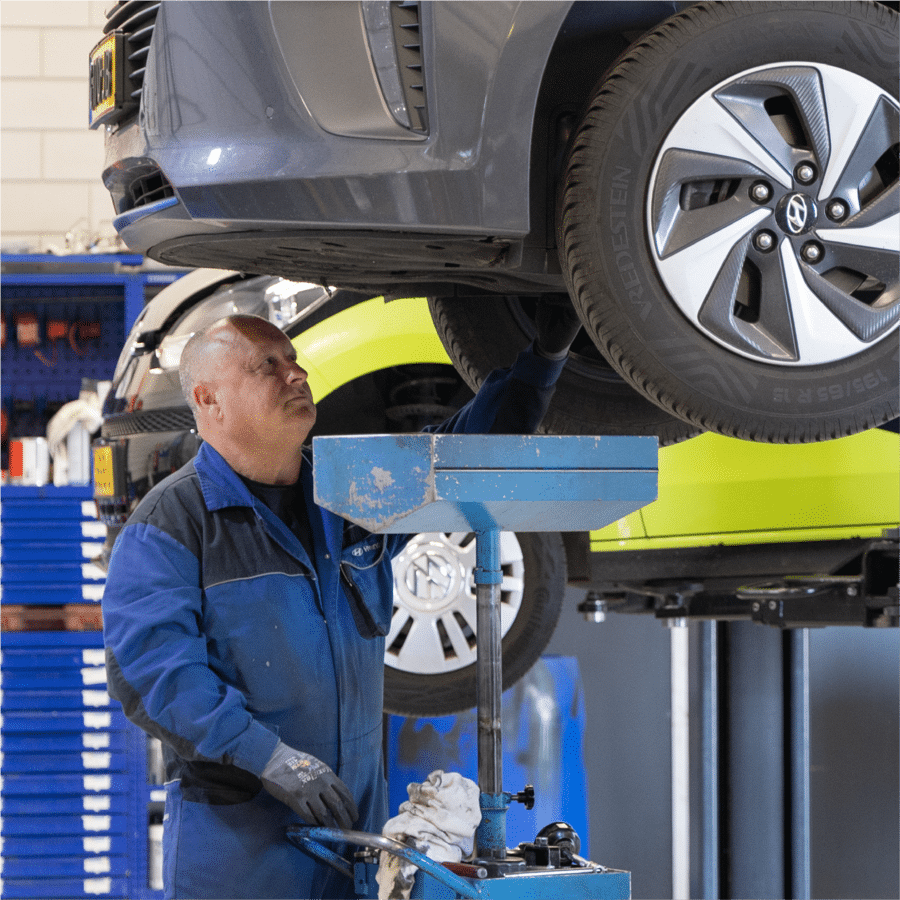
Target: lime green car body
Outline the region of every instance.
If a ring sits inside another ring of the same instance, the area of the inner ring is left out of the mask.
[[[754,443],[707,433],[660,450],[658,501],[589,536],[591,551],[662,550],[699,547],[877,538],[900,522],[900,444],[896,433],[875,429],[849,437],[817,444],[781,445]],[[316,402],[354,379],[386,367],[420,363],[451,363],[432,324],[425,298],[385,301],[377,297],[339,312],[298,335],[293,341],[310,374],[309,381]]]

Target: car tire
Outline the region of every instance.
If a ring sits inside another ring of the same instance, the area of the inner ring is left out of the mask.
[[[558,381],[553,399],[541,426],[542,432],[579,435],[657,435],[663,445],[675,443],[697,434],[702,430],[673,416],[638,392],[615,371],[583,331],[572,346],[566,366]],[[518,353],[528,345],[535,335],[534,316],[535,298],[512,296],[463,297],[430,297],[429,307],[438,334],[456,369],[474,392],[494,368],[511,366]]]
[[[593,339],[623,378],[654,402],[700,428],[751,440],[790,443],[832,439],[884,423],[898,416],[898,290],[897,13],[879,3],[701,3],[669,19],[630,48],[599,83],[571,143],[559,204],[558,245],[569,292]]]
[[[418,534],[394,561],[395,603],[391,629],[386,639],[384,699],[385,712],[408,716],[438,716],[458,712],[476,706],[475,590],[471,572],[474,565],[474,534]],[[501,534],[501,567],[504,577],[501,593],[503,688],[511,686],[532,667],[549,642],[559,617],[566,585],[566,561],[562,539],[558,533],[505,533]],[[420,580],[423,572],[452,570],[451,577],[443,580],[438,597],[428,596]]]

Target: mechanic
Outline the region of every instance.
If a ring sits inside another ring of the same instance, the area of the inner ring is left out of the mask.
[[[163,742],[167,781],[164,829],[164,882],[166,898],[294,898],[354,896],[352,882],[329,866],[314,861],[287,840],[284,829],[300,821],[379,833],[388,816],[382,742],[382,703],[385,642],[394,603],[391,558],[403,548],[407,535],[373,535],[316,506],[313,499],[312,456],[304,444],[317,416],[305,373],[287,336],[265,319],[237,314],[216,323],[186,344],[179,373],[203,443],[196,458],[149,491],[127,522],[113,548],[103,601],[109,691],[133,722]],[[469,404],[432,431],[476,433],[533,433],[545,412],[579,324],[569,303],[539,302],[537,338],[510,369],[492,373]]]

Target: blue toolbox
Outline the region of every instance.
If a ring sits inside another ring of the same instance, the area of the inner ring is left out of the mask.
[[[128,897],[134,839],[135,803],[134,740],[123,713],[107,694],[102,639],[100,632],[46,632],[3,633],[2,643],[2,801],[3,874],[2,897]]]
[[[17,609],[21,606],[63,606],[71,604],[91,604],[96,607],[92,615],[88,609],[68,610],[73,614],[79,613],[84,620],[82,624],[67,625],[60,619],[58,630],[97,630],[100,626],[99,602],[102,596],[105,572],[92,561],[100,554],[106,535],[104,525],[97,520],[91,486],[32,486],[10,485],[4,487],[0,512],[2,530],[2,573],[3,631],[46,630],[53,625],[52,619],[42,628],[37,610]],[[35,623],[17,623],[17,617],[31,616]],[[58,610],[61,617],[67,610]]]

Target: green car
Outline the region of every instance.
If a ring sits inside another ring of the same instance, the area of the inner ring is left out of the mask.
[[[660,448],[658,501],[607,527],[590,533],[505,533],[501,545],[504,685],[510,686],[530,668],[550,641],[568,585],[585,590],[578,610],[596,620],[610,612],[647,612],[662,618],[750,619],[781,627],[836,624],[886,627],[898,624],[898,523],[900,519],[900,474],[897,433],[873,428],[850,437],[809,445],[761,444],[705,433]],[[113,460],[113,477],[97,488],[98,507],[113,536],[141,495],[197,452],[198,441],[176,377],[181,348],[192,333],[232,310],[266,315],[290,335],[306,370],[319,413],[313,435],[416,431],[451,414],[471,396],[471,389],[454,368],[433,323],[427,298],[386,300],[263,276],[250,277],[218,270],[196,270],[158,294],[142,312],[120,356],[95,452]],[[395,562],[395,606],[391,630],[386,639],[385,708],[406,715],[438,715],[474,706],[475,660],[474,535],[462,533],[416,534]]]

